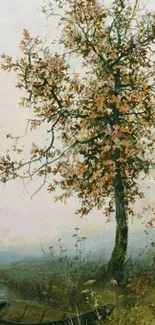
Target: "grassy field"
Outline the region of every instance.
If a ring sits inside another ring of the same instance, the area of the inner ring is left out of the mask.
[[[24,304],[30,304],[23,320],[38,320],[43,306],[47,309],[45,316],[45,320],[51,320],[60,319],[63,312],[68,312],[72,316],[79,313],[95,308],[101,304],[112,303],[116,305],[115,309],[110,319],[105,322],[105,324],[118,325],[151,325],[155,324],[155,287],[154,256],[149,255],[149,251],[141,256],[141,259],[137,260],[130,258],[126,261],[125,270],[125,277],[122,286],[118,286],[114,279],[106,279],[105,274],[106,267],[104,259],[94,259],[93,256],[86,256],[81,252],[81,247],[77,245],[77,249],[74,256],[68,256],[61,246],[60,254],[56,255],[51,252],[47,256],[44,251],[44,258],[35,259],[31,261],[27,260],[1,267],[0,270],[0,282],[6,284],[8,288],[8,294],[11,301],[8,317],[16,317],[19,313]]]

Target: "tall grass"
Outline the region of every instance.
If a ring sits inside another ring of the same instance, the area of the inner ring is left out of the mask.
[[[69,255],[66,249],[63,248],[61,239],[58,239],[59,247],[59,252],[55,253],[53,247],[49,247],[49,251],[47,254],[42,245],[41,248],[43,254],[43,258],[38,259],[31,261],[23,261],[12,264],[7,267],[0,269],[0,280],[6,283],[11,293],[17,294],[26,299],[34,299],[40,302],[44,301],[45,303],[62,307],[69,306],[74,307],[83,299],[81,293],[85,282],[90,279],[98,277],[102,265],[105,262],[99,258],[96,261],[91,255],[91,251],[87,256],[84,252],[84,247],[86,238],[79,235],[79,229],[75,227],[75,232],[73,235],[74,243],[73,250],[73,254]]]
[[[62,309],[71,309],[76,311],[76,306],[84,311],[89,309],[90,303],[90,298],[98,297],[101,303],[106,302],[108,298],[110,303],[116,303],[120,310],[117,316],[117,308],[115,317],[120,320],[122,316],[123,321],[116,322],[121,325],[128,324],[134,324],[136,310],[143,315],[143,310],[151,308],[152,312],[155,312],[155,308],[152,304],[153,299],[155,302],[155,279],[154,268],[155,246],[151,238],[151,248],[148,244],[147,252],[139,252],[139,259],[133,259],[131,255],[126,261],[125,268],[125,276],[123,285],[120,289],[112,278],[112,282],[107,282],[106,273],[106,264],[103,257],[94,258],[93,253],[85,254],[84,247],[87,238],[79,236],[79,230],[77,227],[73,236],[74,242],[72,255],[63,247],[62,240],[58,238],[59,252],[55,252],[53,247],[49,247],[49,251],[45,253],[44,246],[41,247],[43,257],[29,261],[27,260],[12,264],[8,266],[0,268],[0,282],[6,283],[10,292],[10,296],[15,295],[31,300],[35,300]],[[85,282],[92,283],[95,279],[95,287],[91,290],[85,287]],[[132,313],[131,319],[128,318],[128,308]],[[152,294],[152,298],[148,299],[150,291]],[[110,324],[114,324],[111,317]],[[97,289],[97,295],[94,293]],[[139,321],[137,317],[137,325]]]

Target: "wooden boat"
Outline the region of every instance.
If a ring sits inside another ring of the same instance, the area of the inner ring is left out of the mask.
[[[99,319],[102,320],[106,319],[113,311],[115,306],[114,304],[107,304],[102,306],[96,310],[90,311],[78,316],[79,317],[67,317],[66,319],[65,314],[64,314],[62,319],[58,320],[50,321],[43,321],[43,319],[45,315],[46,310],[44,308],[42,311],[38,321],[34,322],[23,321],[24,316],[28,307],[27,305],[24,306],[19,316],[15,319],[7,319],[3,316],[6,316],[9,307],[9,303],[7,302],[1,302],[0,304],[0,324],[9,325],[92,325],[96,323]]]

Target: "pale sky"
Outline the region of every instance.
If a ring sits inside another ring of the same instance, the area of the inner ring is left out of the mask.
[[[74,198],[69,200],[67,204],[54,203],[50,194],[44,189],[30,200],[30,197],[37,188],[37,184],[33,183],[28,188],[28,193],[23,192],[23,185],[17,181],[8,183],[5,187],[0,183],[0,248],[9,245],[25,245],[30,243],[39,244],[39,242],[49,242],[54,237],[59,238],[63,232],[67,233],[68,229],[72,229],[78,226],[83,229],[83,233],[87,236],[91,233],[96,235],[100,232],[103,232],[111,226],[105,224],[104,217],[102,212],[93,212],[88,216],[82,219],[75,214],[75,210],[78,206],[78,202]],[[57,26],[53,20],[47,21],[45,16],[39,11],[43,4],[43,0],[0,0],[0,53],[4,52],[8,54],[16,57],[20,54],[18,46],[22,35],[23,28],[27,28],[34,35],[45,36],[49,30],[47,25],[51,25],[50,33],[55,37],[57,34],[55,26]],[[14,88],[15,82],[12,76],[0,71],[0,137],[1,141],[0,150],[0,154],[4,153],[10,143],[6,138],[6,134],[11,132],[16,136],[23,135],[26,123],[25,120],[28,116],[28,112],[18,108],[18,103],[21,93]],[[151,182],[151,188],[149,192],[147,189],[147,201],[153,199],[153,193],[152,188],[155,184]],[[29,147],[33,135],[29,135],[23,143]],[[153,6],[153,1],[147,6],[149,8]],[[138,228],[141,221],[135,223]],[[41,132],[36,136],[42,137]],[[138,206],[143,205],[140,202]]]

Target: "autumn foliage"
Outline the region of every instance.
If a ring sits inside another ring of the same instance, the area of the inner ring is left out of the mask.
[[[21,107],[33,107],[33,117],[29,122],[31,129],[35,129],[44,124],[47,130],[48,138],[48,143],[44,148],[33,144],[28,161],[11,159],[9,154],[0,160],[1,179],[4,183],[9,179],[18,177],[27,178],[36,175],[43,177],[43,184],[50,183],[47,191],[52,192],[58,189],[60,194],[55,199],[65,200],[76,193],[81,205],[77,213],[83,216],[87,214],[94,208],[102,209],[106,215],[115,210],[117,215],[116,219],[119,230],[127,238],[127,216],[133,212],[129,203],[134,203],[137,197],[143,195],[137,182],[138,177],[145,177],[154,163],[155,91],[154,49],[155,35],[155,13],[144,11],[137,0],[133,6],[126,0],[114,0],[111,8],[107,8],[104,4],[96,0],[55,0],[60,20],[61,34],[59,41],[64,50],[62,54],[44,55],[43,42],[37,37],[33,39],[27,30],[23,30],[23,38],[20,45],[21,58],[14,60],[5,54],[1,55],[3,59],[2,69],[15,72],[18,78],[16,87],[24,90],[26,94],[21,100]],[[80,59],[79,73],[74,73],[69,58],[75,55]],[[51,18],[54,13],[52,4],[43,7],[43,12]],[[109,198],[109,210],[104,210],[105,198]],[[126,244],[119,252],[119,257],[126,249]],[[124,209],[119,210],[120,206]]]

